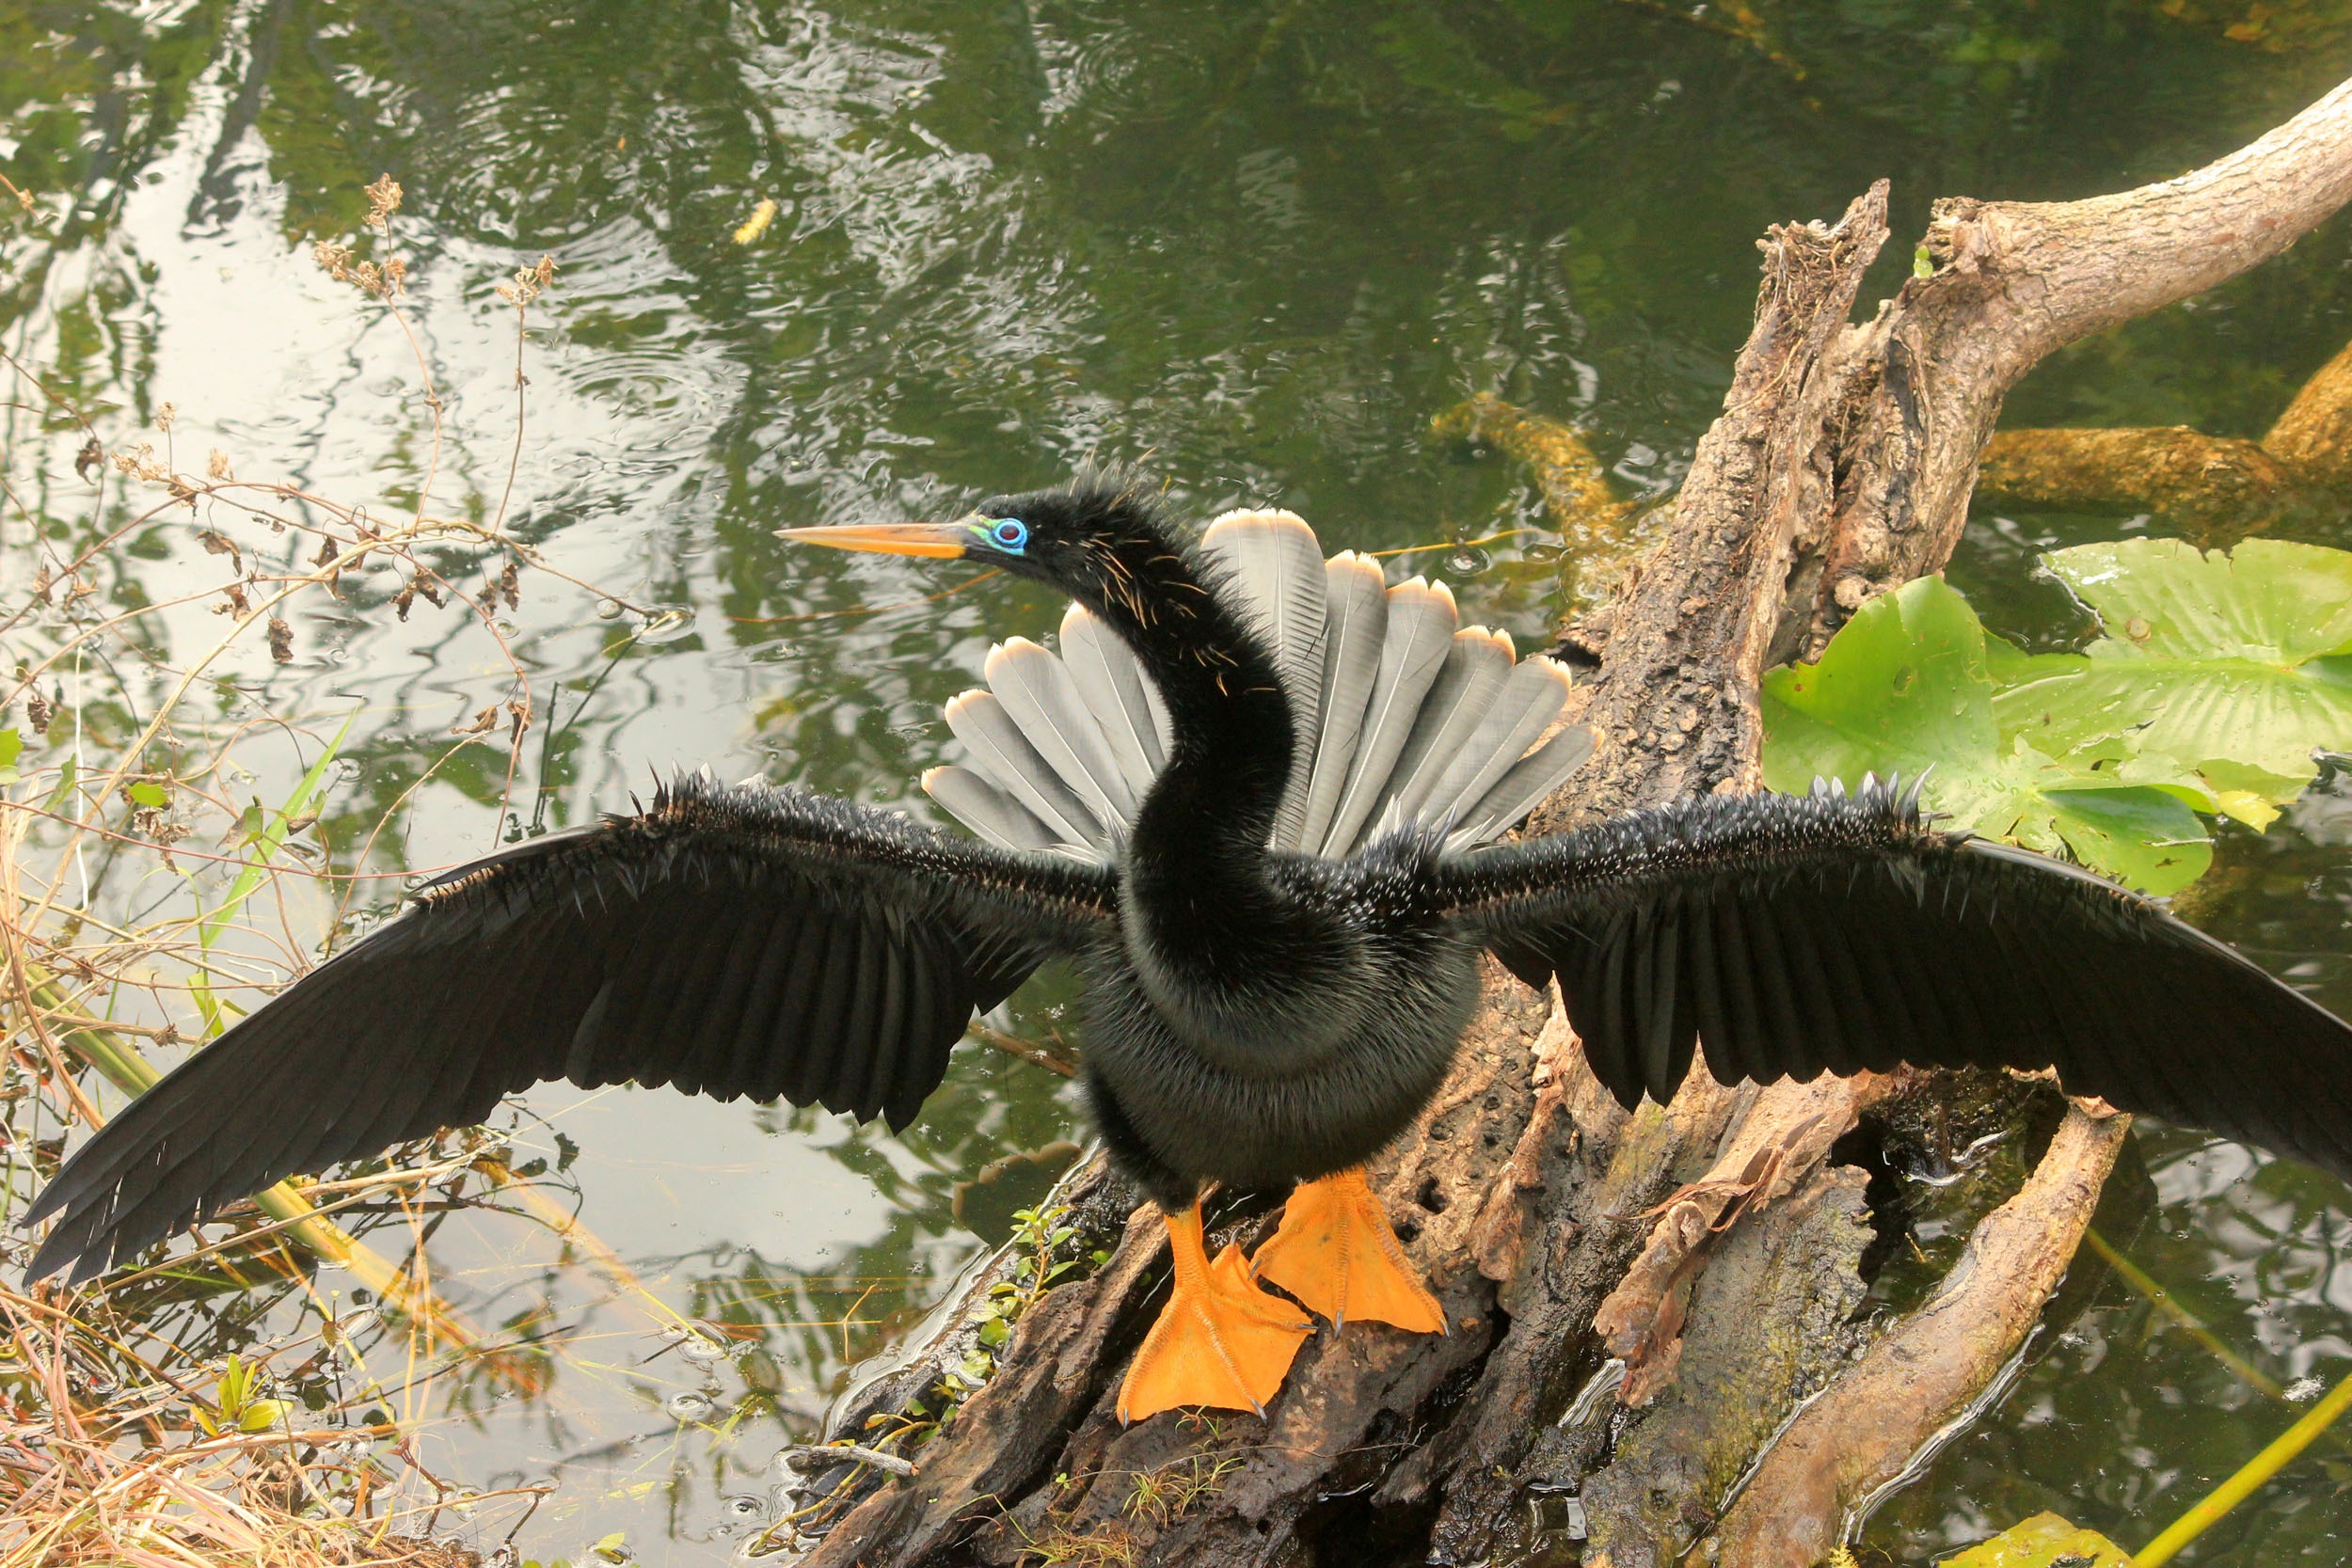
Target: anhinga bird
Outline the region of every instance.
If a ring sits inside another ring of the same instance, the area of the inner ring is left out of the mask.
[[[808,543],[982,562],[1055,586],[1075,600],[1057,655],[1017,641],[991,656],[991,686],[948,707],[974,767],[934,770],[925,786],[987,842],[930,831],[895,814],[795,788],[680,780],[643,813],[509,847],[430,885],[413,909],[337,955],[179,1068],[74,1152],[31,1210],[57,1220],[31,1268],[86,1277],[270,1182],[486,1116],[503,1095],[555,1077],[813,1103],[904,1125],[936,1085],[974,1009],[993,1006],[1049,958],[1073,961],[1086,989],[1085,1084],[1108,1149],[1165,1210],[1176,1264],[1173,1294],[1126,1375],[1120,1410],[1130,1418],[1182,1403],[1259,1407],[1277,1389],[1309,1324],[1265,1280],[1317,1313],[1441,1332],[1443,1314],[1408,1266],[1361,1171],[1438,1087],[1473,1007],[1482,948],[1534,985],[1555,976],[1594,1072],[1622,1101],[1672,1097],[1698,1047],[1724,1083],[1918,1065],[2055,1068],[2066,1090],[2224,1132],[2352,1175],[2352,1037],[2341,1021],[2156,907],[2079,869],[1931,826],[1896,787],[1695,800],[1549,838],[1488,845],[1583,759],[1588,739],[1560,725],[1565,673],[1478,628],[1456,629],[1451,597],[1346,553],[1326,562],[1305,524],[1284,513],[1232,514],[1189,541],[1129,490],[1084,486],[990,501],[960,522],[785,530]],[[1206,1257],[1197,1199],[1207,1182],[1295,1188],[1279,1230],[1253,1259]]]

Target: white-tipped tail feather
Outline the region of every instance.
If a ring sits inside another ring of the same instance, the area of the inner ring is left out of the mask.
[[[1326,562],[1310,528],[1288,512],[1247,512],[1219,516],[1203,535],[1203,547],[1270,650],[1302,733],[1270,846],[1343,859],[1374,835],[1414,821],[1447,827],[1449,846],[1460,848],[1498,837],[1567,778],[1593,750],[1589,735],[1562,721],[1570,683],[1566,670],[1541,656],[1517,662],[1509,637],[1482,627],[1462,627],[1450,592],[1418,578],[1390,588],[1371,558],[1346,551]],[[922,785],[948,812],[991,843],[1111,861],[1169,749],[1167,712],[1135,657],[1092,612],[1074,605],[1062,621],[1059,655],[1018,638],[992,651],[985,669],[990,689],[969,691],[948,703],[946,715],[970,763],[930,769]]]

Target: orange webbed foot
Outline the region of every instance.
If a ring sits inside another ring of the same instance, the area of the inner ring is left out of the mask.
[[[1442,1307],[1421,1282],[1359,1165],[1301,1185],[1290,1196],[1278,1232],[1260,1248],[1252,1263],[1253,1275],[1276,1284],[1339,1327],[1353,1320],[1375,1320],[1418,1332],[1448,1332]]]
[[[1277,1392],[1311,1325],[1294,1307],[1263,1291],[1253,1282],[1238,1250],[1229,1244],[1212,1263],[1206,1257],[1199,1205],[1167,1218],[1175,1262],[1174,1291],[1126,1373],[1117,1406],[1122,1424],[1186,1404],[1263,1412],[1264,1404]]]

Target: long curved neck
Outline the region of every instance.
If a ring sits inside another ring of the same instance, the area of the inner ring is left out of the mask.
[[[1269,650],[1216,596],[1193,559],[1150,529],[1146,538],[1113,558],[1086,601],[1134,650],[1164,698],[1171,722],[1173,752],[1138,808],[1120,886],[1126,948],[1139,981],[1190,1048],[1237,1071],[1259,1073],[1308,1069],[1349,1026],[1349,989],[1343,984],[1353,947],[1335,911],[1296,896],[1291,879],[1278,876],[1266,846],[1289,780],[1294,742],[1293,716]]]
[[[1172,732],[1171,756],[1140,806],[1131,844],[1131,862],[1157,885],[1231,882],[1236,877],[1256,878],[1287,783],[1294,741],[1293,718],[1269,652],[1217,597],[1193,559],[1152,528],[1142,528],[1102,559],[1096,582],[1079,595],[1135,652],[1167,705]]]

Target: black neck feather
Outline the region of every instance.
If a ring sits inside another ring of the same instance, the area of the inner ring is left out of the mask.
[[[1134,650],[1167,705],[1172,730],[1172,756],[1139,809],[1132,850],[1137,861],[1216,862],[1232,868],[1261,856],[1287,783],[1294,742],[1293,719],[1269,650],[1229,607],[1217,569],[1139,506],[1120,515],[1089,548],[1073,593]]]

